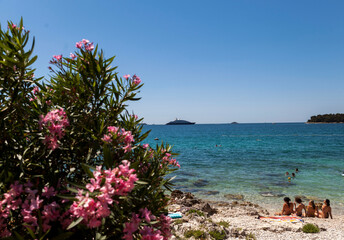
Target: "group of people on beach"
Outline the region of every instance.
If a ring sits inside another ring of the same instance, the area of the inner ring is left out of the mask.
[[[285,197],[283,207],[281,212],[275,214],[278,215],[293,215],[293,214],[300,217],[312,217],[327,218],[331,217],[332,220],[332,214],[330,204],[330,200],[328,199],[324,200],[324,201],[320,211],[313,201],[314,200],[310,200],[308,206],[306,207],[302,202],[301,198],[297,197],[295,197],[295,201],[296,202],[292,203],[290,198],[289,197]]]

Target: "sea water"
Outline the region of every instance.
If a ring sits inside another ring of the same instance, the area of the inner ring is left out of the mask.
[[[335,209],[340,210],[344,208],[344,178],[342,174],[344,170],[344,124],[315,124],[293,123],[262,124],[218,124],[174,125],[150,125],[144,126],[144,130],[152,130],[145,142],[153,146],[163,141],[173,145],[173,151],[180,154],[177,158],[181,166],[180,170],[173,173],[176,177],[173,181],[176,189],[192,192],[199,197],[212,200],[230,200],[234,197],[226,194],[242,195],[245,200],[264,205],[275,206],[281,206],[283,202],[283,196],[289,196],[293,201],[294,196],[300,195],[307,199],[312,199],[320,201],[326,198],[331,199],[331,204]],[[299,171],[294,178],[288,179],[297,167]],[[287,171],[291,174],[285,177]]]

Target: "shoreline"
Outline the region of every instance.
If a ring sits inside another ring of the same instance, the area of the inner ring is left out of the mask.
[[[197,198],[191,193],[184,193],[178,190],[171,192],[171,201],[169,207],[169,212],[181,212],[182,218],[172,220],[172,239],[185,239],[191,234],[203,234],[201,239],[214,239],[215,234],[221,239],[344,239],[344,215],[337,215],[333,211],[334,219],[306,218],[302,218],[303,222],[299,221],[295,222],[282,222],[272,221],[256,218],[259,216],[273,216],[275,212],[274,208],[267,208],[251,202],[240,200],[235,200],[231,202],[206,200]],[[320,228],[320,233],[306,233],[302,232],[302,227],[309,222],[316,225]],[[193,239],[197,239],[194,235]]]

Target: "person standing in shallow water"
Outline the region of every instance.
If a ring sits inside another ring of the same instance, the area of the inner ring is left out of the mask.
[[[331,200],[327,199],[325,200],[324,201],[324,205],[322,206],[322,210],[323,211],[319,212],[319,218],[329,218],[330,215],[331,219],[333,219],[330,205],[330,201]]]
[[[274,214],[277,215],[292,215],[290,214],[294,213],[293,207],[293,203],[289,202],[291,201],[289,197],[285,197],[284,200],[284,202],[283,207],[281,212],[277,213]]]

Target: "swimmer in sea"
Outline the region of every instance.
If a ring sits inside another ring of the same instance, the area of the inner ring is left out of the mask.
[[[305,205],[303,204],[301,198],[297,197],[295,197],[295,201],[294,203],[296,216],[302,217],[302,212],[303,208],[305,210],[305,214],[304,214],[306,217],[307,211]],[[295,204],[298,203],[298,205]]]
[[[289,174],[289,172],[287,172],[286,171],[285,176],[288,176]]]
[[[291,201],[289,197],[285,197],[284,200],[284,202],[282,210],[280,213],[275,213],[275,215],[292,215],[290,214],[294,213],[293,207],[293,203],[289,202]]]
[[[318,209],[315,205],[313,200],[310,200],[309,203],[308,207],[307,205],[306,217],[314,217],[319,215]]]
[[[331,219],[333,219],[330,205],[330,201],[331,200],[327,199],[323,201],[325,202],[324,203],[322,207],[322,211],[320,212],[319,213],[319,218],[329,218],[330,215]]]
[[[299,173],[297,172],[299,171],[297,167],[295,170],[296,173]]]
[[[295,173],[292,173],[292,177],[296,177]]]

